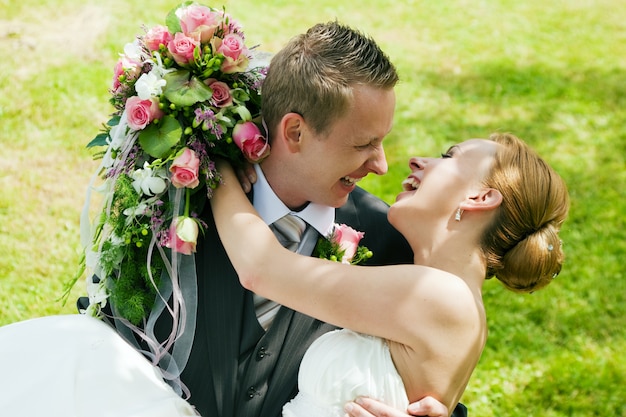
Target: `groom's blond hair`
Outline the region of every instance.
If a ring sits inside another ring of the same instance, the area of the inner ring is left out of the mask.
[[[335,121],[346,113],[352,101],[352,86],[361,85],[384,89],[392,89],[399,80],[395,67],[373,39],[347,26],[336,22],[315,24],[306,33],[296,36],[280,51],[272,58],[268,73],[262,87],[262,113],[271,140],[273,131],[284,115],[291,112],[300,114],[317,133],[323,134],[332,126]]]

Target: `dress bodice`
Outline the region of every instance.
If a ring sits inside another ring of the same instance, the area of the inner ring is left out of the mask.
[[[381,401],[400,410],[406,410],[409,403],[402,380],[393,364],[387,343],[383,339],[354,332],[346,329],[330,331],[317,339],[308,349],[301,363],[298,380],[299,394],[283,408],[283,417],[301,417],[305,416],[324,417],[343,417],[346,413],[342,410],[345,404],[359,396],[367,396]]]

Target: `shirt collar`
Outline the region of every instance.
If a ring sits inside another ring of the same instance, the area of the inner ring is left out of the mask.
[[[287,214],[295,214],[313,227],[322,235],[326,236],[333,226],[335,215],[335,208],[315,203],[310,203],[302,210],[298,212],[291,211],[278,197],[274,192],[264,175],[259,165],[254,165],[257,176],[257,180],[253,186],[254,191],[253,198],[253,205],[266,224],[270,224]]]

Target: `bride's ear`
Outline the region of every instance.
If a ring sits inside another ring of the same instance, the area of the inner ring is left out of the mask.
[[[500,206],[502,202],[502,194],[497,190],[493,188],[484,188],[469,196],[460,204],[460,208],[465,211],[483,211],[492,210]]]

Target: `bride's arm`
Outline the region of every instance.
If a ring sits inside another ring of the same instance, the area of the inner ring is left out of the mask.
[[[390,346],[394,360],[412,402],[433,394],[450,409],[454,407],[479,356],[475,329],[479,326],[474,299],[467,287],[459,278],[436,269],[415,265],[399,265],[375,267],[363,267],[343,264],[295,254],[282,247],[271,231],[258,215],[243,192],[232,169],[223,165],[219,167],[225,182],[217,188],[211,202],[218,233],[243,286],[255,293],[325,322],[392,341]]]
[[[253,292],[323,321],[411,346],[432,326],[435,335],[441,333],[441,326],[447,325],[446,332],[455,331],[450,326],[457,327],[449,318],[467,315],[466,311],[455,314],[455,310],[460,308],[459,297],[467,295],[454,293],[464,291],[464,286],[460,286],[456,277],[428,267],[413,265],[399,265],[379,267],[362,267],[297,255],[283,248],[270,230],[259,217],[240,187],[237,179],[230,167],[220,166],[225,182],[217,188],[211,202],[219,235],[243,286]],[[418,318],[422,331],[417,332],[414,318]]]

